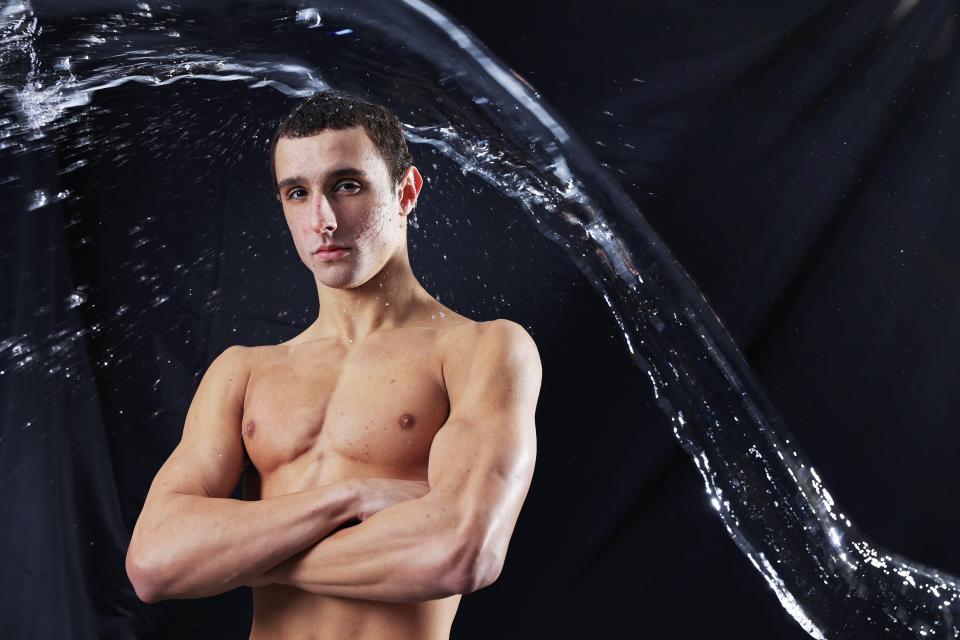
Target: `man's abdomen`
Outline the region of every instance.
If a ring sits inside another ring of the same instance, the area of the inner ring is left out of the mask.
[[[451,626],[460,601],[461,595],[418,603],[398,603],[352,599],[311,593],[294,587],[274,584],[253,589],[254,617],[250,640],[448,640]]]

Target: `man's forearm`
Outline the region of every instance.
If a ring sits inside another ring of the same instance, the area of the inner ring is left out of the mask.
[[[257,501],[248,501],[183,494],[166,495],[162,508],[145,509],[132,538],[127,560],[128,572],[140,598],[150,602],[167,599],[209,597],[247,584],[251,578],[322,539],[343,523],[354,518],[355,494],[349,483],[339,483]]]
[[[396,602],[418,602],[445,597],[461,592],[461,573],[458,567],[469,565],[469,559],[458,554],[456,512],[452,507],[442,504],[428,494],[421,498],[402,502],[380,511],[361,523],[334,533],[310,548],[293,556],[251,581],[252,586],[273,583],[287,584],[315,593],[352,598]]]

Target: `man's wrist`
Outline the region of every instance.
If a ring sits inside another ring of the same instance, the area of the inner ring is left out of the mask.
[[[348,479],[338,482],[334,486],[337,493],[334,500],[338,507],[334,510],[337,515],[337,527],[353,520],[359,519],[363,506],[361,486],[361,482],[356,479]]]
[[[313,510],[316,517],[316,525],[322,533],[320,538],[309,547],[256,576],[250,578],[245,584],[250,587],[258,587],[270,584],[285,584],[290,569],[314,546],[346,523],[356,519],[361,507],[361,498],[360,483],[352,479],[347,479],[313,489],[320,505]]]

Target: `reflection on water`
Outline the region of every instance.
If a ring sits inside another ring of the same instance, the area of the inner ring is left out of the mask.
[[[844,514],[793,440],[731,339],[694,285],[634,206],[540,100],[534,89],[491,57],[476,40],[422,0],[367,1],[338,4],[247,3],[243,15],[157,3],[95,2],[96,11],[35,12],[28,2],[7,1],[1,16],[0,88],[6,101],[0,119],[0,151],[10,159],[57,149],[63,165],[39,181],[12,174],[0,180],[5,202],[16,202],[12,215],[37,215],[56,202],[65,207],[89,194],[58,187],[59,179],[108,152],[120,162],[138,149],[115,130],[84,128],[99,107],[98,94],[127,83],[141,83],[158,92],[182,82],[246,86],[253,101],[258,90],[300,97],[331,85],[385,103],[399,113],[411,142],[429,145],[519,203],[541,233],[564,249],[601,295],[618,323],[631,358],[648,374],[653,395],[703,477],[709,500],[737,545],[772,587],[784,608],[815,638],[899,636],[960,637],[960,585],[955,578],[877,548]],[[70,376],[84,331],[134,332],[149,308],[123,307],[111,318],[112,325],[34,335],[26,327],[0,337],[0,386],[27,370],[38,370],[54,380]],[[246,121],[242,111],[221,131],[207,132],[207,141],[236,162],[264,156],[263,123]],[[190,103],[182,103],[175,114],[147,114],[148,132],[141,146],[164,157],[163,137],[190,123]],[[85,304],[85,284],[61,302],[66,309]],[[169,293],[158,288],[149,300],[152,307],[165,304]],[[146,220],[130,232],[130,242],[143,242]],[[151,283],[150,264],[138,265]]]

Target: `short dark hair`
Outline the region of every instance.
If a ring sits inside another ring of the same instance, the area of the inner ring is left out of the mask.
[[[399,118],[385,107],[367,102],[347,93],[326,90],[315,93],[298,104],[279,124],[272,140],[269,151],[269,162],[273,188],[277,191],[277,180],[275,164],[275,150],[280,137],[297,138],[315,135],[326,129],[345,129],[361,125],[384,161],[394,185],[398,183],[406,170],[412,163],[412,157],[408,149]]]

